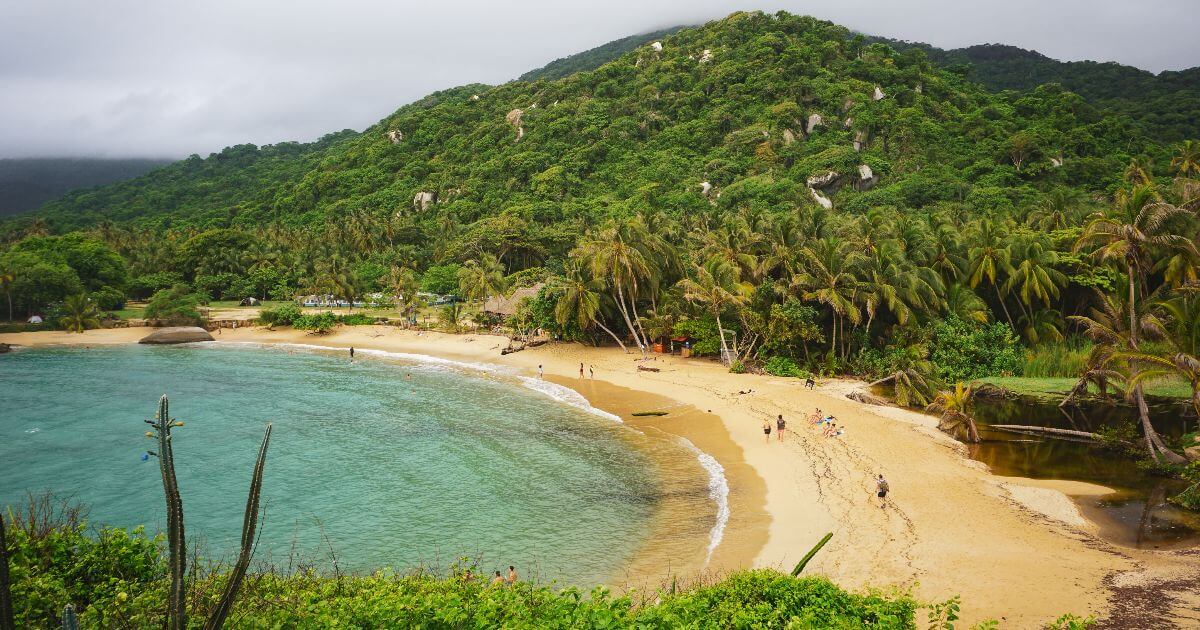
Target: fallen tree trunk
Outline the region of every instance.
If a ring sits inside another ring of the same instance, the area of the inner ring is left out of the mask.
[[[1095,441],[1101,441],[1101,437],[1098,434],[1089,432],[1048,427],[1044,427],[1024,425],[989,425],[988,428],[1002,430],[1018,432],[1035,432],[1053,435],[1087,439]]]

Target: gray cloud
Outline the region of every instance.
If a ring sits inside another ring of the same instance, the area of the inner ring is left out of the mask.
[[[471,82],[500,83],[551,60],[627,35],[681,23],[699,23],[739,9],[785,10],[815,15],[863,32],[954,47],[993,42],[1032,48],[1058,59],[1113,60],[1155,71],[1200,65],[1197,12],[1193,0],[1103,1],[843,0],[839,2],[779,2],[755,6],[731,0],[600,1],[538,0],[445,0],[438,2],[270,0],[173,3],[126,0],[0,0],[0,156],[62,155],[177,156],[214,151],[231,144],[310,140],[330,131],[365,127],[402,105],[435,90]]]

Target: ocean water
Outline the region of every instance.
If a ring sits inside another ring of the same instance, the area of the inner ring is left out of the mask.
[[[189,542],[200,541],[204,556],[227,559],[236,551],[252,466],[265,425],[274,423],[263,488],[265,514],[256,559],[283,569],[305,565],[349,571],[426,566],[443,569],[461,555],[478,559],[481,571],[516,565],[524,576],[586,586],[613,579],[663,525],[658,516],[673,497],[684,495],[697,503],[688,525],[719,536],[724,514],[697,454],[677,441],[648,436],[590,407],[570,390],[512,375],[408,357],[360,355],[353,363],[344,351],[223,344],[169,347],[127,346],[26,349],[0,358],[0,505],[20,502],[27,492],[52,491],[90,506],[89,523],[161,530],[166,522],[157,459],[141,457],[154,443],[144,435],[161,393],[169,396],[172,416],[186,423],[173,434]],[[662,478],[662,459],[675,471],[695,469],[682,480]]]

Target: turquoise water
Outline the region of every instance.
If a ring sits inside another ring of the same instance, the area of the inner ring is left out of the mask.
[[[483,571],[516,564],[526,576],[584,585],[602,582],[619,573],[651,533],[665,490],[652,462],[655,449],[674,449],[673,456],[695,458],[678,447],[517,385],[515,379],[430,364],[362,357],[351,364],[344,353],[206,344],[171,347],[131,346],[29,349],[0,357],[0,505],[20,501],[27,491],[65,494],[90,506],[90,523],[162,529],[165,519],[157,459],[141,460],[151,441],[143,435],[161,393],[169,395],[172,415],[187,424],[173,433],[189,541],[202,541],[206,556],[226,558],[236,549],[253,460],[266,422],[275,423],[262,492],[266,515],[256,558],[284,569],[302,564],[361,571],[381,567],[446,566],[460,555],[480,557]]]

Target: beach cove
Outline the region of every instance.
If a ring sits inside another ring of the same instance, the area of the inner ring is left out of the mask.
[[[708,565],[709,572],[763,566],[787,570],[827,531],[835,536],[808,568],[852,589],[908,589],[929,602],[962,595],[964,621],[996,618],[1009,627],[1034,627],[1065,612],[1097,616],[1135,614],[1148,603],[1138,599],[1139,589],[1155,584],[1177,597],[1158,599],[1173,619],[1188,619],[1197,604],[1184,592],[1200,566],[1195,553],[1132,550],[1105,543],[1067,495],[1101,493],[1106,489],[1079,484],[997,477],[964,456],[962,446],[937,431],[929,417],[890,407],[870,407],[844,397],[856,385],[836,381],[807,392],[796,379],[731,374],[715,362],[658,356],[656,373],[636,370],[637,353],[554,343],[501,357],[498,350],[508,342],[504,337],[409,332],[387,327],[348,327],[321,338],[290,330],[241,329],[222,331],[217,342],[288,343],[418,354],[465,362],[508,366],[532,377],[542,365],[546,380],[573,388],[599,408],[631,421],[629,412],[682,404],[697,411],[638,419],[636,426],[682,436],[720,463],[728,480],[730,518]],[[132,343],[146,333],[146,329],[117,329],[74,335],[50,332],[0,335],[0,341],[24,345]],[[823,438],[802,421],[816,407],[836,416],[847,434],[837,439]],[[785,443],[763,440],[761,421],[781,412],[790,421]],[[893,493],[893,505],[882,511],[874,501],[872,479],[877,472],[887,474]],[[578,379],[579,362],[595,367],[595,381]]]

